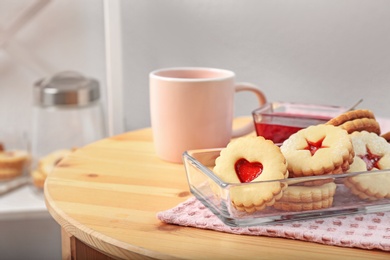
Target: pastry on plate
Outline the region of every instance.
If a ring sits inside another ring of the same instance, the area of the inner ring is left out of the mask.
[[[4,146],[1,146],[2,148],[0,152],[0,180],[6,180],[14,178],[22,175],[28,164],[30,160],[30,156],[29,153],[23,150],[11,150],[5,151],[3,147]]]

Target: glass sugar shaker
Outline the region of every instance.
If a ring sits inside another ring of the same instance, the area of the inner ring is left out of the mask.
[[[33,114],[32,142],[31,147],[33,156],[36,160],[57,150],[66,149],[75,149],[100,139],[106,137],[107,133],[103,110],[100,100],[100,95],[99,84],[97,80],[83,76],[79,73],[71,71],[66,71],[55,74],[52,77],[41,79],[33,85],[33,97],[34,101]]]

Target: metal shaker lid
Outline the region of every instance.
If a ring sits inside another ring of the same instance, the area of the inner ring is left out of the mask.
[[[49,78],[40,80],[34,84],[34,104],[41,106],[82,106],[87,105],[99,99],[100,95],[99,88],[99,83],[94,79],[87,78],[78,72],[68,71],[64,71],[56,74]]]

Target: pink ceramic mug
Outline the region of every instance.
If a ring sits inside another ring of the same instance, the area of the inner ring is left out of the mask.
[[[227,70],[208,68],[168,68],[154,71],[149,74],[150,86],[150,101],[151,123],[156,152],[159,157],[166,161],[178,163],[182,163],[182,153],[187,150],[225,147],[232,138],[247,134],[253,130],[254,126],[252,122],[242,128],[233,130],[232,125],[234,114],[234,96],[237,91],[250,91],[256,95],[260,106],[266,102],[265,95],[254,85],[247,83],[235,83],[235,73]]]

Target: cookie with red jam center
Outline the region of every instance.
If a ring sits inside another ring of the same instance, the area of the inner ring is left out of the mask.
[[[341,128],[331,125],[319,124],[321,125],[314,125],[307,128],[303,129],[292,135],[284,142],[280,148],[287,161],[290,177],[313,176],[332,174],[339,174],[344,172],[349,169],[349,165],[353,162],[354,152],[351,140],[347,131]]]
[[[267,140],[260,136],[246,136],[231,141],[226,148],[222,149],[220,155],[215,162],[214,172],[224,182],[244,185],[235,185],[231,187],[230,192],[231,201],[234,207],[240,211],[252,212],[264,209],[266,206],[270,206],[274,204],[276,200],[281,198],[282,190],[287,186],[279,181],[288,177],[288,173],[286,161],[278,146],[271,141]],[[272,181],[270,182],[262,182],[264,181]]]
[[[351,137],[355,153],[355,158],[348,172],[364,172],[368,171],[373,173],[361,174],[346,178],[344,183],[350,189],[352,193],[363,199],[376,200],[384,198],[390,198],[390,175],[386,172],[375,172],[378,170],[390,169],[390,144],[383,138],[374,133],[370,133],[366,131],[354,132]]]

